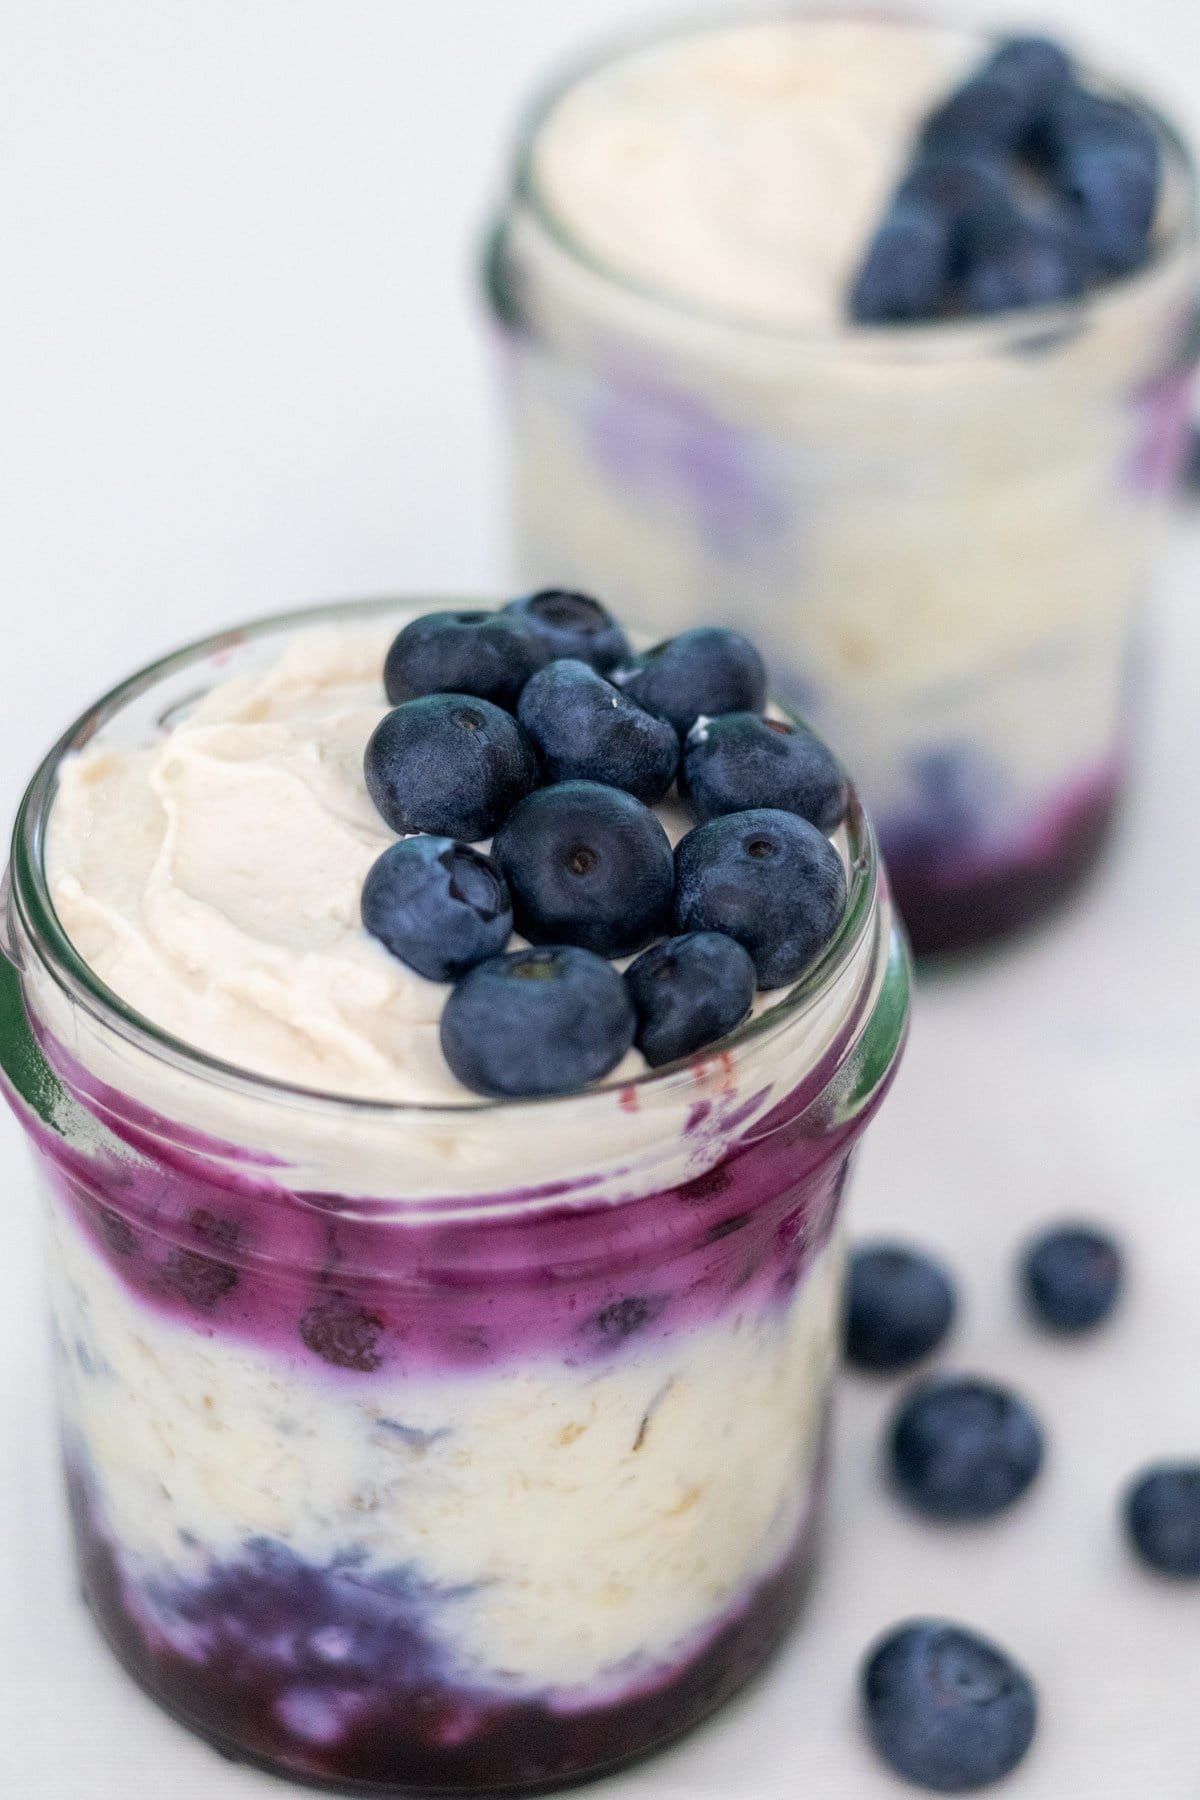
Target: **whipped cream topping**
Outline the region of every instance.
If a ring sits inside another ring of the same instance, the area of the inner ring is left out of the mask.
[[[241,1068],[298,1086],[369,1099],[431,1104],[475,1099],[455,1079],[442,1056],[438,1026],[449,987],[427,980],[388,953],[360,923],[361,890],[369,868],[394,838],[367,795],[362,770],[364,744],[387,709],[382,687],[383,659],[400,617],[382,626],[314,626],[302,631],[266,670],[221,680],[147,745],[131,747],[100,737],[64,762],[48,831],[47,871],[53,904],[78,951],[100,978],[137,1012],[186,1043]],[[609,1079],[617,1085],[645,1072],[646,1062],[633,1050]],[[673,842],[689,828],[684,814],[666,805],[657,809]],[[780,996],[758,995],[759,1012]]]
[[[758,21],[679,36],[614,59],[577,82],[555,103],[538,131],[532,153],[532,180],[546,208],[579,247],[625,277],[716,311],[780,327],[827,327],[841,319],[845,294],[924,118],[966,72],[980,49],[963,34],[915,30],[897,20],[793,17]]]

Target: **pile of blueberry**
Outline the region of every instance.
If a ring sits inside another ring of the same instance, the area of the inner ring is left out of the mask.
[[[965,1792],[985,1786],[1009,1773],[1023,1759],[1036,1731],[1037,1703],[1033,1683],[1002,1648],[946,1619],[914,1619],[897,1626],[872,1647],[863,1666],[861,1690],[868,1731],[881,1756],[902,1776],[937,1793]],[[981,1521],[1007,1510],[1028,1490],[1043,1462],[1043,1432],[1033,1412],[1021,1398],[996,1383],[972,1377],[940,1376],[919,1381],[900,1402],[887,1435],[886,1462],[893,1491],[922,1515],[943,1522]],[[847,1282],[846,1354],[853,1365],[877,1374],[908,1368],[940,1346],[957,1313],[953,1282],[943,1265],[908,1245],[886,1242],[863,1246],[852,1258]],[[1119,1248],[1106,1233],[1085,1225],[1063,1225],[1047,1231],[1026,1248],[1018,1269],[1024,1303],[1037,1324],[1060,1335],[1084,1334],[1106,1321],[1120,1295],[1124,1275]],[[1154,1465],[1132,1482],[1121,1505],[1126,1533],[1139,1557],[1158,1573],[1179,1579],[1200,1579],[1200,1462]]]
[[[430,980],[455,983],[442,1014],[441,1043],[448,1065],[465,1085],[484,1096],[511,1097],[575,1092],[609,1073],[635,1043],[653,1067],[688,1056],[730,1033],[748,1017],[755,991],[792,984],[831,941],[847,905],[846,871],[829,837],[848,808],[846,779],[831,751],[804,726],[765,716],[766,674],[758,651],[735,630],[693,629],[636,656],[607,609],[587,595],[550,589],[513,601],[500,612],[441,612],[420,617],[401,630],[385,657],[384,684],[391,707],[366,746],[366,788],[387,824],[402,836],[369,871],[362,897],[363,924],[390,952]],[[673,850],[654,806],[673,790],[694,825]],[[514,928],[532,947],[505,953]],[[612,961],[636,957],[622,973]]]
[[[927,118],[910,164],[868,249],[850,294],[850,314],[866,323],[897,323],[996,313],[1064,301],[1142,265],[1149,253],[1162,176],[1160,141],[1151,123],[1132,106],[1082,87],[1066,51],[1044,38],[1020,37],[1004,41],[978,71]]]

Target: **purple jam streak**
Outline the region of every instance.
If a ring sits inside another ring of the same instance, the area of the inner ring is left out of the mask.
[[[1113,827],[1120,795],[1120,773],[1110,769],[1084,782],[1062,798],[1007,855],[983,852],[974,855],[949,848],[942,856],[930,855],[927,843],[909,841],[902,828],[889,835],[885,827],[881,832],[892,893],[916,955],[933,955],[967,950],[1032,925],[1053,912],[1083,884],[1101,858]]]
[[[590,1706],[486,1690],[455,1676],[426,1625],[436,1604],[453,1605],[454,1595],[432,1595],[407,1571],[367,1574],[353,1559],[321,1569],[305,1564],[281,1544],[260,1540],[245,1546],[237,1563],[212,1565],[201,1578],[133,1582],[104,1530],[81,1466],[68,1459],[69,1495],[86,1600],[102,1633],[126,1670],[161,1706],[224,1753],[313,1784],[359,1793],[528,1793],[589,1779],[647,1754],[689,1730],[745,1684],[778,1645],[798,1612],[812,1569],[820,1478],[808,1514],[785,1560],[673,1666],[644,1675],[619,1698],[603,1697]]]

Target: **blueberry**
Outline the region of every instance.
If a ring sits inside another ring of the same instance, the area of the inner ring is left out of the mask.
[[[518,620],[505,614],[482,611],[435,612],[416,619],[402,629],[387,652],[384,671],[385,690],[392,705],[427,695],[446,693],[468,694],[513,711],[526,680],[548,660],[542,642]]]
[[[864,324],[898,324],[933,319],[942,311],[952,270],[952,239],[950,221],[932,208],[900,198],[893,203],[871,239],[850,290],[849,309],[852,318]]]
[[[360,1373],[370,1373],[380,1366],[383,1358],[377,1343],[385,1321],[341,1293],[335,1292],[310,1306],[299,1322],[299,1334],[306,1347],[321,1359],[334,1366]]]
[[[629,644],[621,628],[599,601],[585,594],[566,590],[548,589],[514,600],[503,609],[505,615],[513,617],[539,641],[550,659],[581,659],[602,674],[607,674],[630,655]]]
[[[987,1518],[1011,1505],[1023,1494],[1042,1466],[1043,1446],[1041,1430],[1031,1411],[1016,1395],[992,1383],[971,1377],[935,1378],[917,1385],[903,1401],[892,1426],[890,1445],[892,1475],[900,1492],[918,1511],[942,1520],[974,1520]]]
[[[1132,1542],[1141,1559],[1158,1572],[1179,1579],[1200,1580],[1200,1462],[1156,1465],[1144,1472],[1131,1487],[1125,1499],[1125,1523]]]
[[[1036,212],[1020,211],[1006,203],[985,210],[968,224],[963,254],[963,298],[967,311],[980,315],[993,315],[1026,307],[1051,305],[1083,294],[1095,274],[1095,261],[1077,218],[1066,208],[1043,208]]]
[[[663,799],[674,779],[679,759],[679,741],[671,725],[649,713],[578,658],[554,661],[532,678],[521,697],[518,719],[534,744],[548,781],[589,780],[627,791],[648,805]]]
[[[1052,115],[1045,132],[1045,153],[1053,183],[1077,210],[1088,250],[1108,273],[1123,273],[1138,267],[1147,257],[1161,181],[1161,149],[1154,128],[1131,106],[1078,90],[1071,90]]]
[[[732,939],[714,932],[696,932],[667,940],[645,951],[626,971],[625,978],[638,1020],[636,1042],[648,1064],[655,1067],[690,1055],[732,1031],[745,1020],[751,1008],[755,987],[755,967],[746,950]]]
[[[613,965],[588,951],[573,947],[547,947],[518,951],[476,966],[453,990],[442,1013],[441,1040],[446,1061],[460,1081],[477,1093],[498,1097],[544,1096],[578,1091],[613,1070],[633,1043],[634,1013],[621,977]]]
[[[362,924],[394,955],[428,979],[441,982],[456,980],[476,963],[502,952],[512,931],[512,906],[506,883],[493,860],[473,848],[446,837],[415,836],[390,846],[368,872],[362,895]]]
[[[666,1307],[663,1298],[632,1295],[607,1304],[590,1322],[590,1329],[608,1343],[618,1343],[637,1333],[660,1316]]]
[[[490,836],[515,805],[537,785],[538,773],[535,751],[513,718],[487,700],[448,692],[401,703],[384,717],[367,744],[363,763],[367,790],[386,823],[398,833],[424,832],[471,842]]]
[[[846,907],[845,871],[834,847],[814,826],[790,813],[769,807],[719,817],[694,828],[677,845],[675,916],[678,931],[719,931],[741,943],[754,961],[759,988],[769,989],[793,982],[833,937]]]
[[[614,681],[646,710],[670,722],[682,738],[701,714],[711,717],[735,711],[761,712],[766,702],[766,672],[758,651],[742,634],[728,629],[694,628],[656,646],[614,673]]]
[[[177,1248],[171,1252],[163,1271],[167,1286],[182,1299],[204,1311],[210,1311],[237,1286],[239,1279],[238,1271],[227,1262],[191,1249]]]
[[[832,831],[844,817],[849,800],[846,778],[832,751],[806,727],[747,713],[736,713],[697,722],[685,742],[679,788],[690,816],[699,823],[730,813],[765,807],[797,814],[824,832]]]
[[[955,1315],[955,1295],[951,1280],[941,1264],[905,1244],[887,1242],[865,1245],[852,1255],[848,1271],[846,1309],[846,1352],[849,1361],[860,1368],[877,1372],[890,1372],[903,1369],[930,1353],[944,1340]]]
[[[637,952],[664,929],[669,918],[675,872],[669,840],[656,815],[630,795],[594,782],[574,781],[543,788],[523,801],[503,824],[491,848],[512,892],[516,928],[533,943],[571,944],[611,958]]]
[[[1119,1248],[1109,1235],[1083,1225],[1058,1227],[1043,1234],[1027,1248],[1022,1261],[1023,1286],[1029,1304],[1041,1323],[1063,1333],[1082,1333],[1101,1323],[1111,1313],[1121,1287],[1122,1263]]]
[[[1036,1694],[1029,1677],[994,1643],[948,1620],[914,1619],[895,1627],[870,1651],[861,1675],[861,1692],[869,1733],[878,1753],[895,1772],[921,1786],[939,1793],[960,1793],[984,1787],[1004,1777],[1023,1759],[1034,1737],[1037,1717]]]
[[[995,155],[1010,155],[1019,151],[1072,82],[1072,66],[1066,53],[1048,39],[1032,37],[1007,39],[984,65],[931,114],[922,132],[924,147],[967,149]]]

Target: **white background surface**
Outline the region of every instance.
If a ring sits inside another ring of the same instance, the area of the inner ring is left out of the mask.
[[[7,821],[35,757],[84,702],[138,663],[224,622],[320,597],[382,590],[495,589],[505,581],[499,440],[474,284],[474,252],[519,97],[562,50],[646,7],[597,0],[0,0],[0,812]],[[853,1679],[860,1651],[876,1632],[909,1611],[944,1611],[998,1634],[1039,1678],[1044,1726],[1011,1800],[1196,1800],[1200,1790],[1200,1595],[1155,1582],[1132,1567],[1114,1527],[1114,1496],[1129,1470],[1158,1453],[1200,1453],[1200,1224],[1193,1138],[1200,1094],[1196,956],[1200,524],[1179,533],[1157,609],[1157,672],[1142,786],[1111,864],[1072,916],[1017,950],[922,990],[909,1059],[864,1161],[855,1204],[859,1231],[885,1223],[939,1247],[962,1275],[965,1317],[945,1360],[1013,1378],[1037,1400],[1051,1441],[1045,1478],[1010,1520],[954,1534],[908,1520],[881,1491],[873,1466],[890,1388],[848,1383],[841,1414],[829,1550],[805,1629],[755,1692],[677,1751],[597,1791],[610,1800],[882,1800],[901,1791],[857,1739]],[[107,1661],[75,1596],[55,1466],[32,1211],[19,1132],[0,1120],[0,1796],[14,1800],[248,1800],[284,1790],[218,1759],[164,1720]],[[1019,1320],[1008,1271],[1014,1250],[1032,1224],[1068,1212],[1114,1220],[1130,1245],[1133,1294],[1118,1323],[1091,1346],[1047,1344]],[[1183,116],[1199,126],[1200,11],[1191,0],[1060,0],[1043,15],[1110,45],[1117,65],[1147,73]]]

